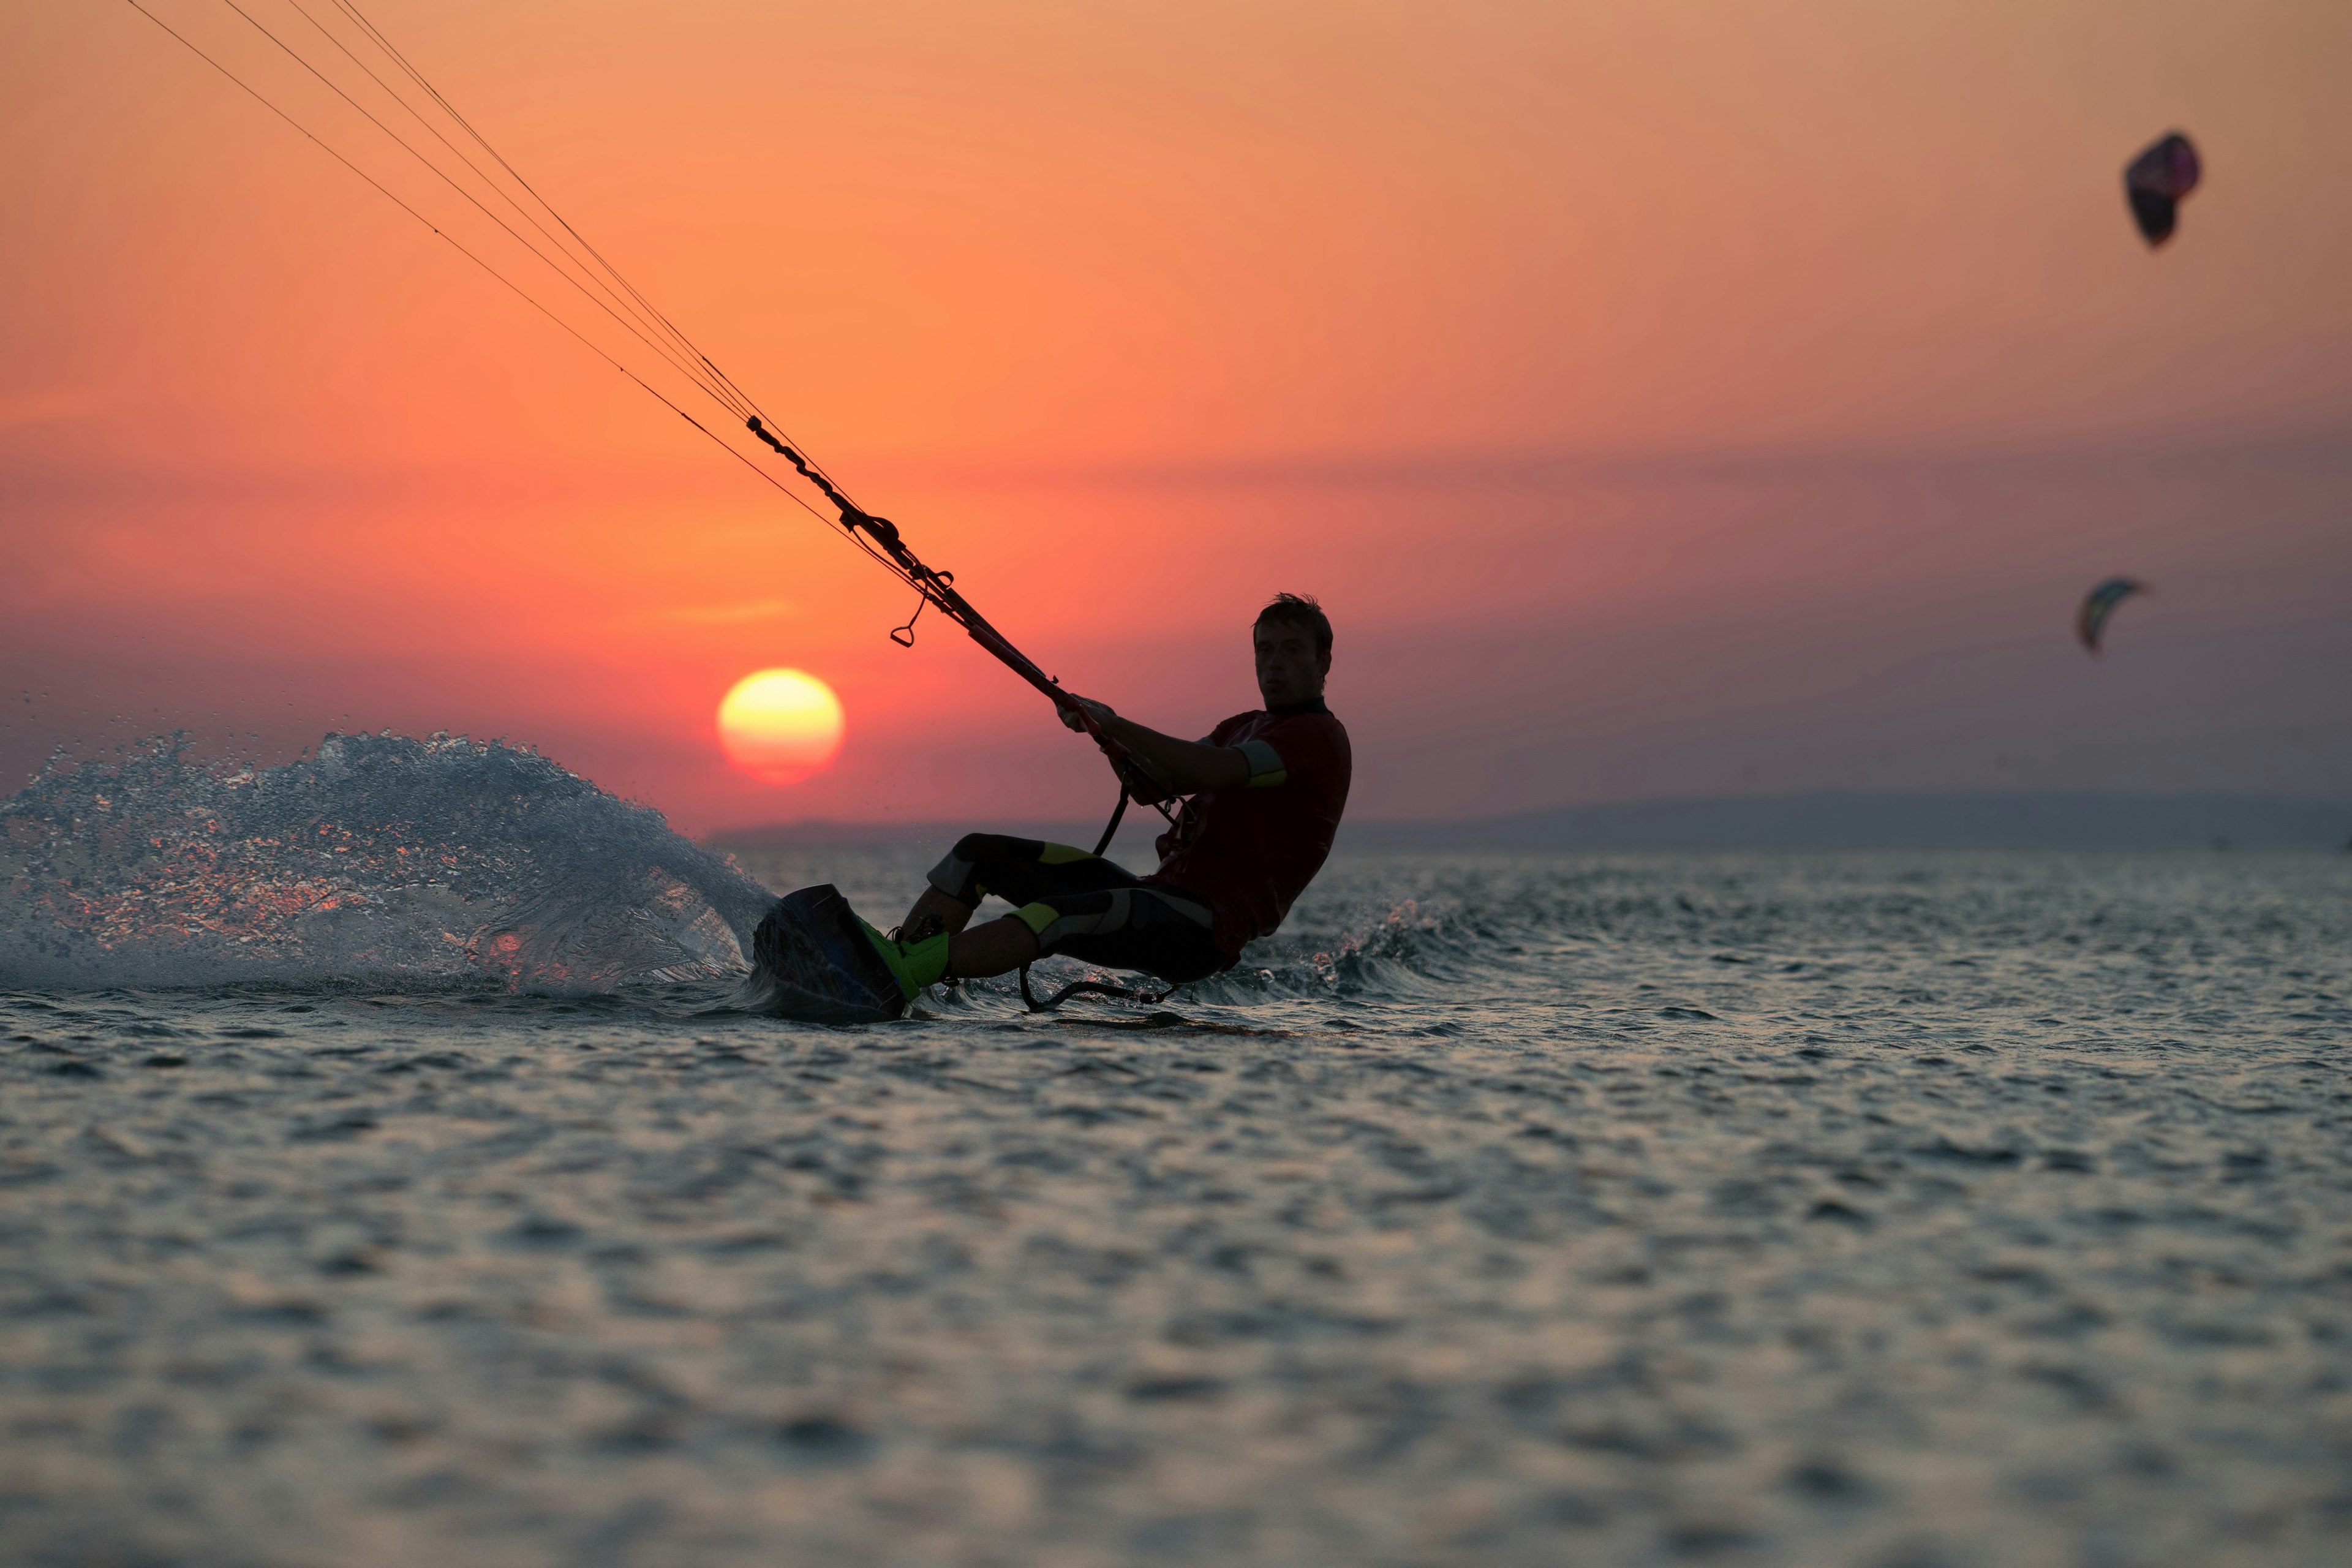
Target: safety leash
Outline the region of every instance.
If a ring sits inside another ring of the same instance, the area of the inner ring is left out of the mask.
[[[1023,964],[1019,972],[1020,990],[1028,1011],[1033,1014],[1054,1011],[1072,996],[1079,994],[1097,994],[1149,1005],[1165,1001],[1178,987],[1171,986],[1155,993],[1139,992],[1099,982],[1079,981],[1064,986],[1041,1003],[1033,993],[1029,978],[1030,964]]]

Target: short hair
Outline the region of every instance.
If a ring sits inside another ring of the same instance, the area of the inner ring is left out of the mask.
[[[1253,626],[1271,621],[1303,627],[1313,635],[1318,658],[1328,659],[1332,651],[1333,635],[1329,621],[1315,597],[1282,592],[1262,609],[1253,622]]]

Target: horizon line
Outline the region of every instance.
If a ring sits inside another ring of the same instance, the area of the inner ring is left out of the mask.
[[[2352,811],[2352,790],[2339,795],[2232,790],[2157,790],[2128,788],[1975,789],[1876,789],[1846,787],[1702,795],[1632,796],[1454,816],[1375,816],[1347,819],[1341,828],[1451,828],[1507,824],[1580,813],[1734,805],[1749,805],[1802,801],[1977,802],[2162,803],[2303,807]],[[793,832],[978,830],[987,826],[1066,826],[1090,819],[1077,816],[975,814],[968,817],[877,818],[813,817],[738,824],[697,835],[698,842],[714,845],[736,837]],[[1156,827],[1155,822],[1123,822],[1120,833]]]

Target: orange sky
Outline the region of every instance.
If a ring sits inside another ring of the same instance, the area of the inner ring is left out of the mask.
[[[1816,786],[2347,788],[2352,394],[2350,11],[2339,5],[1496,5],[455,4],[373,0],[369,13],[539,187],[795,434],[1048,668],[1142,718],[1192,731],[1251,703],[1244,627],[1277,586],[1322,594],[1341,632],[1333,701],[1358,738],[1360,816],[1454,815],[1626,795]],[[885,640],[910,596],[123,5],[42,8],[0,66],[0,768],[18,777],[59,741],[102,746],[175,723],[282,756],[337,726],[509,734],[702,829],[769,819],[1087,814],[1108,779],[1031,693],[930,621],[911,654]],[[597,318],[214,0],[147,3],[602,342]],[[835,685],[850,728],[833,771],[780,790],[728,769],[710,717],[738,676],[793,664]],[[2150,256],[2122,212],[2119,164],[2174,125],[2197,136],[2209,171],[2173,244]],[[2096,664],[2064,640],[2072,598],[2113,571],[2156,582]],[[255,16],[334,59],[287,0],[250,0]]]

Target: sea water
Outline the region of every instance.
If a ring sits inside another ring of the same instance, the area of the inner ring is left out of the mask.
[[[1549,1564],[1565,1562],[1929,1564],[2340,1563],[2352,1528],[2352,873],[2344,857],[1929,854],[1347,855],[1237,970],[1151,1008],[1089,1003],[1030,1016],[1008,983],[972,984],[887,1026],[810,1028],[741,1011],[742,943],[771,890],[827,879],[885,920],[905,907],[929,853],[816,846],[739,867],[525,751],[384,737],[339,737],[287,768],[224,770],[161,744],[104,767],[58,766],[0,810],[0,1562],[183,1564]]]

